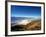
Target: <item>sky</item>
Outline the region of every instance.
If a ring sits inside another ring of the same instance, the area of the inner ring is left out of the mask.
[[[11,17],[24,17],[28,16],[26,17],[36,16],[39,17],[37,16],[41,16],[41,7],[39,6],[21,6],[15,5],[11,5]]]

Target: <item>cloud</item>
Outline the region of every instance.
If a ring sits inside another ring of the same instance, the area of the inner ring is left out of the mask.
[[[20,20],[22,21],[18,21],[17,24],[21,25],[25,25],[30,22],[32,21],[26,20]]]
[[[28,19],[18,20],[14,22],[11,23],[16,23],[11,26],[19,25],[26,25],[32,21],[40,19],[42,17],[34,17],[34,19]]]
[[[25,20],[19,20],[14,22],[16,23],[11,26],[20,25],[26,25],[32,21],[27,19]]]

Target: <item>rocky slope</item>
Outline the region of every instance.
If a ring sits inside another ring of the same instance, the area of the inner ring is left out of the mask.
[[[35,30],[40,30],[41,28],[41,21],[40,20],[37,20],[33,21],[29,23],[26,25],[16,25],[13,27],[11,27],[11,31],[24,31]]]

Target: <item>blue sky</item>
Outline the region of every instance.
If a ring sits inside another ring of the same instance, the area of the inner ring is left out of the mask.
[[[37,6],[23,6],[11,5],[11,17],[20,17],[29,16],[27,17],[32,16],[41,16],[41,7]]]

